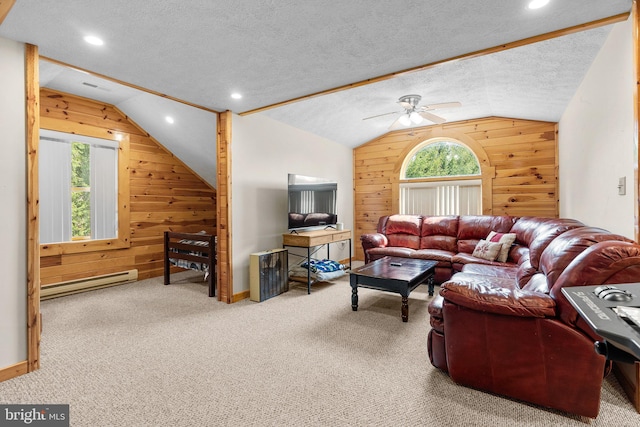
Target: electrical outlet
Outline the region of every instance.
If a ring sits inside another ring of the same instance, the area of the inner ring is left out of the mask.
[[[617,187],[618,189],[618,194],[621,195],[625,195],[626,193],[626,177],[623,177],[619,178],[619,183]]]

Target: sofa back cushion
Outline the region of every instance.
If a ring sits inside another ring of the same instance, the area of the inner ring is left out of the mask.
[[[623,241],[610,240],[593,244],[582,252],[569,264],[558,278],[550,292],[550,296],[556,300],[560,318],[567,323],[574,325],[578,325],[580,321],[578,314],[560,291],[563,287],[593,285],[629,283],[640,282],[640,245]],[[590,328],[583,329],[589,334]]]
[[[457,252],[472,254],[476,245],[482,239],[486,239],[490,232],[494,231],[498,233],[509,233],[517,218],[509,216],[494,216],[483,215],[479,216],[459,216],[458,233],[457,237],[458,241]]]
[[[457,249],[457,239],[459,216],[423,216],[420,244],[420,249],[437,249],[456,253]]]
[[[516,234],[515,244],[528,247],[537,235],[536,230],[544,223],[553,220],[552,218],[538,217],[518,217],[510,232]]]
[[[529,261],[531,265],[536,271],[540,271],[539,264],[541,255],[551,242],[567,231],[586,226],[578,220],[558,218],[559,219],[550,219],[542,223],[534,230],[532,235],[530,236],[533,240],[529,242]]]
[[[386,235],[386,224],[389,218],[388,214],[387,216],[381,216],[378,221],[377,228],[377,233],[383,234]]]
[[[605,241],[623,241],[632,243],[633,241],[623,236],[611,233],[606,230],[599,228],[586,226],[567,231],[559,236],[551,242],[541,255],[539,270],[546,275],[549,289],[552,289],[556,281],[570,263],[581,253],[594,244]]]
[[[390,215],[386,222],[385,232],[390,246],[396,247],[396,246],[414,249],[420,249],[420,237],[422,222],[422,217],[418,215]]]

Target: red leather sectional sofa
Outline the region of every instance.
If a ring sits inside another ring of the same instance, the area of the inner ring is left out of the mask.
[[[573,286],[640,282],[640,245],[625,237],[570,219],[498,216],[438,216],[392,215],[380,218],[376,234],[361,235],[366,263],[387,255],[437,260],[436,283],[440,284],[440,292],[429,304],[431,328],[428,335],[428,352],[431,363],[449,374],[456,383],[574,414],[595,418],[599,410],[602,379],[609,372],[610,362],[594,352],[594,342],[600,339],[579,316],[561,293],[562,286]],[[479,241],[487,238],[491,231],[515,234],[515,241],[509,248],[506,262],[486,260],[472,255]]]

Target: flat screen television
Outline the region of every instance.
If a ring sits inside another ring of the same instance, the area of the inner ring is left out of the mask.
[[[288,229],[292,230],[308,228],[315,228],[333,226],[337,223],[337,182],[327,179],[294,174],[288,174]]]

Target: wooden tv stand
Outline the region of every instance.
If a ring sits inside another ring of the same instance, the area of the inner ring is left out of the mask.
[[[298,247],[307,249],[307,264],[311,259],[311,248],[327,245],[327,258],[329,258],[329,244],[348,240],[349,244],[349,268],[351,268],[352,249],[351,248],[351,230],[327,230],[317,230],[288,233],[283,234],[283,247]],[[308,294],[310,294],[311,282],[310,270],[308,268],[307,279]]]

